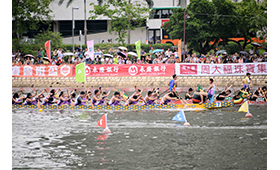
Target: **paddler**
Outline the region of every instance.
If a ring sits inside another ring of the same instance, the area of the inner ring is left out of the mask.
[[[172,97],[175,95],[174,92],[175,91],[171,91],[166,94],[164,96],[161,101],[162,101],[162,104],[165,105],[169,104],[172,100],[177,100],[175,101],[180,100],[176,97]]]
[[[75,104],[75,106],[80,105],[85,105],[85,104],[88,100],[86,97],[86,93],[83,91],[81,91],[79,96],[76,98],[74,106]]]
[[[143,99],[145,100],[147,104],[145,105],[153,105],[155,100],[157,100],[158,97],[153,97],[153,92],[152,91],[148,91],[147,96]]]
[[[110,106],[114,105],[116,105],[114,106],[119,105],[120,100],[121,101],[124,101],[125,103],[126,99],[122,99],[119,92],[115,92],[112,98],[111,99],[110,103],[109,104]]]
[[[54,100],[54,99],[58,97],[54,96],[59,92],[57,91],[61,91],[60,88],[59,89],[55,91],[55,89],[52,89],[49,94],[49,95],[44,98],[42,104],[43,105],[51,105],[55,103]]]
[[[218,95],[216,98],[216,100],[221,101],[223,101],[225,98],[230,96],[231,94],[231,90],[229,89],[233,86],[232,85],[228,88],[224,88],[226,89],[224,90],[220,93]]]
[[[94,95],[90,101],[91,103],[91,105],[96,105],[97,103],[98,102],[102,100],[102,99],[103,98],[98,96],[102,93],[102,91],[100,86],[98,90],[97,88],[94,92]]]
[[[135,94],[134,97],[133,95],[131,99],[130,97],[127,101],[127,104],[125,105],[136,105],[138,102],[141,97],[142,99],[142,95],[138,96],[138,98]],[[145,103],[146,103],[146,102],[145,101]]]
[[[107,104],[108,105],[107,101],[111,101],[105,97],[108,97],[110,93],[109,91],[108,95],[106,92],[103,92],[101,98],[101,100],[96,104],[99,105],[100,105],[104,104],[105,101]]]
[[[144,101],[145,104],[147,104],[145,100],[144,99],[141,94],[142,94],[142,90],[138,88],[138,90],[136,86],[134,86],[135,90],[135,91],[128,99],[128,100],[132,98],[134,97],[132,96],[136,96],[138,98],[140,96],[142,96],[138,99],[141,101]]]
[[[200,91],[200,95],[201,101],[199,104],[202,104],[203,102],[203,96],[207,96],[210,101],[212,100],[213,103],[214,94],[215,90],[215,84],[213,83],[214,81],[211,77],[209,80],[209,84],[210,84],[206,92],[206,93],[202,91]]]
[[[41,100],[39,99],[44,97],[43,93],[47,90],[45,88],[41,93],[37,95],[37,91],[39,90],[35,90],[35,94],[33,95],[30,93],[27,94],[26,101],[25,99],[24,105],[37,105],[37,103]],[[37,97],[34,97],[35,96]]]
[[[194,95],[194,88],[191,88],[191,86],[188,90],[188,92],[186,92],[185,99],[186,100],[191,100]]]

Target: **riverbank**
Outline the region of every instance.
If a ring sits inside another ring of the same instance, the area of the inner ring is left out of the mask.
[[[154,77],[150,76],[148,77],[140,76],[138,77],[87,77],[86,80],[87,88],[96,88],[100,86],[107,89],[121,88],[125,88],[129,91],[134,91],[134,84],[138,87],[154,87],[167,88],[168,83],[172,77]],[[82,83],[76,82],[75,77],[12,77],[12,85],[13,89],[22,88],[59,88],[72,88],[83,89],[86,84]],[[209,78],[212,77],[205,76],[187,76],[183,77],[178,77],[178,89],[184,91],[188,88],[200,84],[202,87],[207,88],[209,84]],[[231,85],[238,88],[243,86],[242,82],[245,76],[217,76],[213,78],[215,83],[217,87],[224,87],[227,85]],[[251,76],[252,82],[250,87],[266,86],[267,76],[259,76]]]

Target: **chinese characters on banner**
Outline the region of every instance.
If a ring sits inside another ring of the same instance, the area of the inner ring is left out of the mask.
[[[240,75],[244,75],[248,72],[252,74],[253,75],[267,75],[267,63],[265,62],[260,62],[256,63],[248,63],[228,64],[205,64],[185,63],[176,63],[175,66],[175,74],[183,76],[221,76]]]
[[[59,66],[53,65],[26,65],[22,66],[12,66],[12,76],[15,77],[67,77],[72,76],[72,69],[73,71],[72,65],[63,65]]]
[[[123,65],[86,65],[86,76],[92,76],[96,77],[103,76],[172,76],[174,73],[175,65],[173,64],[127,64]],[[72,73],[75,74],[75,71]]]
[[[139,64],[135,65],[131,64],[132,65],[85,65],[85,72],[86,76],[90,77],[109,76],[171,76],[174,74],[175,64]],[[15,77],[71,77],[76,75],[75,70],[75,65],[63,65],[59,66],[53,65],[27,65],[23,66],[12,66],[12,76]]]

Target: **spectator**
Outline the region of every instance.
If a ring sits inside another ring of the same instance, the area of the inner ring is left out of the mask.
[[[36,55],[37,59],[43,58],[42,57],[42,55],[39,48],[38,51]]]
[[[84,53],[81,47],[79,54],[79,57],[82,59],[84,55]]]
[[[155,54],[151,52],[154,50],[152,46],[151,49],[150,48],[149,52],[153,60],[155,58]]]
[[[254,54],[254,50],[252,46],[249,52],[250,55],[253,55]]]
[[[42,59],[44,56],[45,58],[45,52],[41,46],[40,51]]]
[[[118,55],[116,54],[113,59],[113,63],[116,64],[118,64]]]
[[[259,51],[257,45],[255,48],[255,54],[259,56]]]
[[[58,55],[57,49],[56,48],[53,52],[53,58],[55,58],[56,59]]]
[[[145,56],[146,52],[145,54],[145,51],[141,48],[140,52],[141,60],[145,60],[146,57]]]
[[[62,50],[59,46],[57,53],[58,53],[58,57],[62,60],[63,56]]]
[[[166,56],[169,58],[171,56],[172,52],[172,50],[171,52],[169,47],[168,49],[165,53],[165,57]]]

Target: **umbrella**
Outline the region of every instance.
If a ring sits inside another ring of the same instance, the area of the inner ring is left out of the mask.
[[[240,54],[249,55],[249,53],[245,51],[240,51]]]
[[[126,58],[126,55],[122,52],[117,52],[117,54],[124,58]]]
[[[113,59],[113,55],[109,54],[104,54],[105,57],[112,57]]]
[[[70,52],[69,52],[67,53],[63,53],[64,56],[68,55],[73,56],[75,54]]]
[[[94,55],[103,55],[102,52],[95,52]]]
[[[157,50],[153,50],[152,53],[163,52],[163,50],[161,49],[155,49]]]
[[[34,58],[34,56],[30,54],[28,54],[23,57],[25,58],[26,57],[30,57]]]
[[[134,52],[128,52],[128,54],[136,57],[139,56]]]
[[[122,50],[126,50],[127,52],[127,48],[122,46],[119,46],[121,47],[117,47]]]
[[[216,52],[216,55],[218,55],[218,54],[226,52],[226,50],[220,50]]]
[[[49,57],[43,57],[42,59],[47,61],[50,62],[48,58]]]
[[[251,45],[260,47],[262,46],[258,43],[255,42],[251,43]]]
[[[267,52],[263,52],[264,55],[267,55]]]

